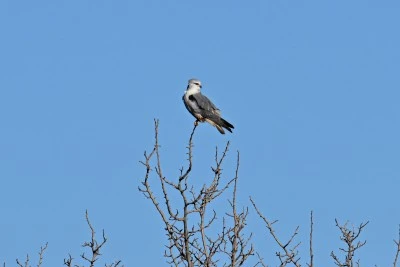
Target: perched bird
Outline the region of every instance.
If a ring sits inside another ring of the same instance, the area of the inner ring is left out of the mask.
[[[205,121],[216,127],[221,134],[225,134],[224,128],[231,132],[234,126],[222,118],[220,111],[207,97],[201,94],[200,90],[202,87],[200,80],[194,79],[189,79],[187,89],[185,93],[182,98],[185,105],[187,109],[196,119],[195,124],[197,125],[198,121],[203,122]]]

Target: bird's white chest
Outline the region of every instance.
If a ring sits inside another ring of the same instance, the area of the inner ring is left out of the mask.
[[[185,95],[189,97],[191,95],[198,93],[200,93],[200,89],[196,87],[190,87],[185,91]]]

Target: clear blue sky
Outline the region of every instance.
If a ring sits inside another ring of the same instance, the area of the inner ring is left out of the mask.
[[[188,78],[202,79],[204,91],[221,109],[225,118],[236,126],[234,133],[223,136],[209,125],[201,125],[195,136],[195,168],[192,180],[200,184],[210,179],[209,166],[213,163],[214,147],[224,145],[227,140],[233,142],[224,173],[232,176],[236,150],[241,152],[239,206],[249,206],[248,196],[252,196],[267,217],[281,220],[277,230],[285,237],[299,224],[303,266],[306,259],[309,211],[315,212],[315,263],[322,266],[335,266],[328,254],[339,247],[339,233],[333,219],[349,220],[357,224],[370,220],[362,238],[369,240],[359,255],[362,265],[389,266],[393,261],[400,217],[399,195],[400,187],[400,1],[135,1],[0,1],[0,260],[13,267],[15,259],[30,254],[35,265],[39,247],[48,241],[49,247],[45,255],[45,266],[60,266],[69,252],[77,259],[82,251],[80,244],[90,236],[84,220],[84,212],[87,208],[97,232],[104,228],[109,240],[102,259],[108,262],[120,258],[126,266],[165,266],[164,252],[165,236],[160,219],[150,203],[136,190],[145,172],[139,162],[144,150],[151,149],[153,138],[153,118],[160,118],[160,138],[165,174],[172,179],[186,162],[185,147],[194,122],[181,100]],[[274,248],[262,223],[251,210],[247,227],[255,233],[254,242],[256,249],[275,266]],[[228,204],[220,200],[218,209]]]

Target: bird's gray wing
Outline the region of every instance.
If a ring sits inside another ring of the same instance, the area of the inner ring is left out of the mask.
[[[214,115],[220,116],[221,114],[219,109],[205,96],[200,93],[196,94],[194,94],[189,97],[189,100],[193,101],[199,110],[199,112],[204,114],[205,115],[210,112],[211,113]]]
[[[189,112],[200,121],[206,121],[217,128],[220,133],[223,134],[225,133],[223,128],[224,128],[231,132],[234,126],[222,118],[221,117],[220,110],[205,96],[199,93],[188,96],[184,95],[183,98],[184,103]]]

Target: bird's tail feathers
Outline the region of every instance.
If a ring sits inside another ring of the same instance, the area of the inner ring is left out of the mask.
[[[215,125],[217,129],[221,134],[225,134],[225,133],[224,129],[220,126],[219,125]]]
[[[222,118],[216,116],[214,117],[205,119],[207,122],[216,127],[218,131],[222,134],[225,134],[225,132],[223,128],[227,129],[228,131],[232,133],[232,128],[233,130],[234,126]]]
[[[234,129],[234,126],[227,121],[222,118],[220,118],[222,122],[222,123],[221,127],[222,126],[228,130],[228,131],[232,132],[232,130],[230,128]]]
[[[215,118],[212,119],[214,120],[207,118],[204,120],[206,121],[217,128],[217,129],[221,134],[225,134],[225,132],[223,128],[215,121]]]

